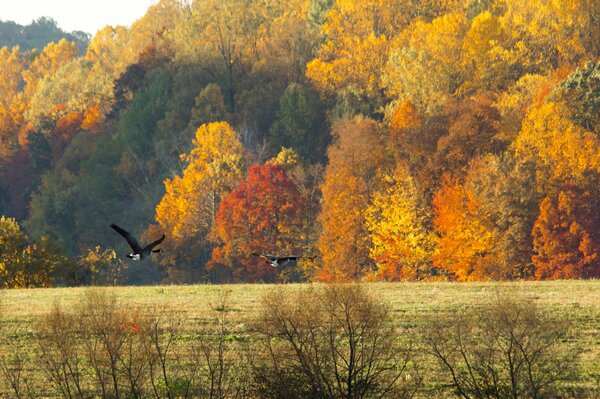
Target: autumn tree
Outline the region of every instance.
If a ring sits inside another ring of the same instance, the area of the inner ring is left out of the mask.
[[[324,38],[316,58],[307,64],[307,77],[323,92],[332,94],[349,102],[367,100],[365,105],[372,111],[382,104],[384,84],[380,78],[383,73],[389,54],[391,41],[418,15],[433,16],[447,11],[449,2],[424,1],[418,4],[397,0],[372,0],[360,2],[345,0],[337,0],[324,15],[324,21],[320,27]]]
[[[576,124],[569,117],[570,113],[565,104],[548,101],[532,108],[523,122],[522,128],[513,145],[517,158],[522,162],[535,162],[537,171],[538,191],[543,192],[568,181],[585,182],[592,176],[600,171],[600,140],[598,136]]]
[[[58,274],[68,270],[73,264],[62,252],[60,248],[47,237],[43,237],[37,242],[31,242],[16,220],[2,216],[0,220],[0,257],[0,285],[7,288],[49,287],[53,285]]]
[[[58,43],[49,43],[38,56],[30,63],[28,67],[23,73],[23,79],[25,83],[24,95],[27,100],[31,99],[36,92],[42,79],[51,76],[59,70],[59,68],[75,58],[79,55],[79,50],[75,44],[62,38]]]
[[[590,187],[565,186],[554,196],[546,196],[540,205],[540,212],[533,228],[534,250],[533,262],[535,267],[535,277],[539,279],[562,279],[595,278],[600,277],[600,194],[597,184],[599,177],[595,177],[596,186]]]
[[[93,68],[93,64],[82,58],[78,58],[62,66],[52,75],[42,78],[35,93],[30,100],[30,107],[26,115],[32,122],[32,126],[37,129],[53,124],[70,113],[75,112],[85,115],[90,112],[99,112],[98,120],[93,120],[92,116],[88,116],[88,127],[101,122],[101,118],[111,109],[113,101],[112,82],[104,75],[98,75]],[[51,136],[51,129],[46,133]],[[84,120],[82,119],[80,125],[82,127]]]
[[[434,196],[434,226],[439,235],[438,251],[434,259],[434,265],[454,274],[459,280],[512,279],[530,277],[533,272],[531,262],[533,240],[531,232],[537,213],[538,195],[536,191],[535,168],[531,163],[518,163],[510,153],[502,156],[488,155],[472,160],[463,181],[448,179]]]
[[[21,87],[23,83],[21,76],[22,70],[25,65],[18,47],[11,49],[7,47],[0,48],[0,69],[2,73],[0,75],[0,160],[7,158],[16,148],[18,144],[17,138],[17,134],[23,119],[23,112],[25,107],[22,102]]]
[[[317,267],[319,261],[314,258],[318,253],[317,246],[317,241],[320,227],[317,219],[321,208],[321,196],[320,185],[322,182],[324,167],[320,164],[312,164],[301,157],[292,149],[286,148],[282,148],[278,155],[270,159],[269,162],[282,167],[298,189],[305,201],[302,211],[301,235],[299,237],[302,243],[298,247],[302,254],[306,254],[307,257],[299,259],[297,263],[298,267],[294,269],[285,271],[284,278],[288,281],[295,281],[302,280],[313,275]]]
[[[264,259],[252,255],[252,253],[265,253],[281,255],[293,254],[302,249],[302,219],[305,200],[294,183],[287,175],[283,167],[269,162],[264,165],[252,165],[248,171],[247,179],[221,201],[215,221],[212,234],[218,245],[213,251],[207,267],[220,273],[220,268],[228,268],[235,279],[245,281],[273,281],[277,278],[278,270],[265,263]]]
[[[346,281],[359,278],[373,265],[369,255],[370,239],[365,219],[365,213],[374,195],[381,187],[378,171],[384,169],[388,161],[385,152],[383,131],[377,123],[372,120],[358,116],[354,118],[346,117],[335,123],[332,129],[334,141],[327,151],[329,161],[325,171],[324,181],[321,187],[323,197],[321,213],[318,218],[323,228],[318,243],[318,248],[322,255],[323,264],[314,277],[319,280],[334,281]]]
[[[228,115],[223,96],[220,88],[217,84],[211,83],[204,87],[195,98],[194,105],[191,111],[189,125],[194,127],[213,122],[226,121]]]
[[[492,278],[498,265],[496,244],[497,240],[496,230],[487,225],[481,215],[484,210],[481,202],[470,187],[456,179],[447,178],[444,184],[435,194],[433,199],[434,209],[434,226],[440,237],[438,241],[438,250],[433,260],[434,266],[446,271],[453,277],[461,281],[484,280]]]
[[[499,113],[492,104],[493,98],[483,96],[465,100],[448,101],[445,112],[448,120],[448,134],[439,138],[434,163],[437,170],[455,175],[464,170],[468,163],[478,155],[489,153],[501,153],[506,147],[508,143],[498,138],[498,132],[500,117]]]
[[[156,208],[156,220],[168,237],[175,252],[187,259],[194,258],[206,261],[212,247],[205,239],[216,217],[221,199],[236,187],[242,176],[243,170],[243,148],[235,132],[227,122],[215,122],[200,126],[196,132],[193,147],[189,154],[181,155],[187,166],[182,175],[164,180],[166,192]],[[204,258],[198,254],[199,250],[205,252]],[[185,251],[190,245],[193,250]]]
[[[423,114],[432,115],[440,112],[445,101],[459,89],[465,78],[465,69],[456,61],[462,59],[462,45],[464,36],[468,28],[468,21],[462,12],[453,12],[438,17],[430,22],[419,19],[414,20],[410,29],[406,29],[395,42],[386,63],[381,83],[390,97],[411,101]]]
[[[423,203],[423,194],[414,178],[410,175],[406,165],[399,163],[391,175],[384,180],[385,188],[381,191],[376,192],[373,196],[372,204],[366,210],[366,226],[369,232],[371,244],[370,255],[376,266],[370,277],[376,279],[385,279],[389,281],[410,280],[426,278],[435,273],[431,269],[431,260],[435,247],[435,238],[430,229],[430,217],[427,213]]]

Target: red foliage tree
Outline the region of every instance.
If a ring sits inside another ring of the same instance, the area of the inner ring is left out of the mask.
[[[209,270],[221,267],[230,267],[234,278],[250,282],[259,281],[274,281],[277,276],[277,270],[266,264],[262,258],[252,256],[253,252],[281,254],[288,254],[301,248],[302,217],[305,200],[294,183],[287,175],[281,166],[268,163],[262,166],[254,165],[249,169],[247,180],[223,199],[218,210],[211,234],[214,240],[222,245],[213,250],[211,259],[206,266]]]
[[[540,213],[533,228],[534,250],[537,254],[532,258],[535,268],[535,278],[543,279],[600,278],[600,198],[597,193],[579,187],[571,186],[559,191],[557,195],[551,197],[547,196],[540,205]]]

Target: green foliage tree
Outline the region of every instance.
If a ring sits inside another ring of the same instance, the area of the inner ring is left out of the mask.
[[[21,25],[11,21],[0,21],[0,47],[13,47],[17,46],[24,51],[36,49],[41,50],[48,44],[52,42],[57,42],[63,39],[73,42],[78,46],[80,52],[85,52],[91,37],[89,33],[79,31],[67,32],[63,31],[53,19],[45,17],[41,17],[33,21],[28,25]]]
[[[572,120],[588,131],[593,131],[600,136],[600,62],[594,63],[590,61],[572,73],[556,87],[554,92],[556,97],[567,104]]]
[[[318,162],[323,156],[327,143],[327,138],[325,134],[325,116],[323,112],[323,105],[316,94],[303,85],[292,83],[281,96],[277,117],[270,130],[270,144],[276,152],[283,147],[295,149],[302,158]]]

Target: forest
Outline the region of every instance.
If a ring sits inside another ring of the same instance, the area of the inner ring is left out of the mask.
[[[600,3],[595,0],[421,0],[161,0],[130,26],[107,26],[91,37],[82,32],[65,33],[48,17],[24,27],[8,21],[0,22],[0,163],[0,287],[32,287],[209,282],[388,281],[454,281],[580,279],[600,278]],[[128,244],[109,227],[114,222],[148,243],[165,233],[162,252],[143,262],[127,261]],[[300,256],[292,266],[274,268],[252,253]]]

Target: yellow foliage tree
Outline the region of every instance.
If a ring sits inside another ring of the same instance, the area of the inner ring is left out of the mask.
[[[182,175],[165,180],[166,193],[156,208],[156,220],[171,240],[177,243],[198,235],[203,238],[209,231],[217,212],[220,198],[227,193],[237,185],[242,176],[243,156],[243,148],[235,132],[227,122],[216,122],[200,126],[193,141],[194,147],[189,154],[182,155],[182,159],[188,163]]]
[[[532,108],[523,122],[521,131],[513,144],[516,156],[521,162],[532,161],[537,165],[538,175],[538,186],[542,192],[551,187],[567,182],[584,182],[588,175],[600,172],[600,141],[596,135],[575,124],[569,117],[569,113],[564,104],[548,102]]]
[[[321,28],[324,40],[316,58],[307,65],[307,76],[321,91],[343,95],[351,94],[358,98],[371,100],[376,102],[381,101],[385,86],[381,79],[390,51],[390,45],[399,34],[418,16],[428,19],[436,17],[454,8],[458,2],[451,0],[430,0],[415,2],[400,0],[369,0],[365,1],[345,0],[337,0],[327,14]]]
[[[27,70],[23,70],[23,79],[26,85],[24,90],[25,98],[30,99],[36,92],[40,82],[43,78],[52,76],[59,68],[79,56],[79,51],[75,43],[67,41],[66,39],[62,39],[57,43],[49,43],[39,55],[32,61]]]
[[[21,74],[23,66],[23,61],[18,47],[11,49],[7,47],[0,48],[0,159],[7,157],[10,153],[17,140],[17,132],[20,125],[23,121],[23,114],[24,106],[20,92],[22,84]]]
[[[385,279],[389,281],[422,279],[430,275],[431,263],[431,258],[435,245],[435,238],[433,233],[426,228],[428,217],[421,202],[422,195],[415,181],[410,175],[408,169],[403,163],[399,163],[396,167],[392,176],[386,178],[388,186],[385,190],[375,193],[371,204],[366,211],[366,226],[369,231],[371,244],[370,255],[377,266],[376,270],[369,275],[374,279]]]
[[[591,49],[592,38],[587,39],[589,30],[598,33],[597,21],[594,21],[593,13],[598,13],[600,9],[598,3],[594,6],[588,1],[579,1],[569,0],[563,1],[529,0],[527,1],[504,1],[505,11],[500,18],[500,22],[504,27],[505,31],[511,34],[511,46],[524,71],[531,73],[548,72],[560,65],[568,64],[573,65],[579,60],[589,58],[586,47]]]
[[[410,101],[420,109],[430,113],[438,112],[444,101],[460,87],[464,80],[465,71],[461,64],[463,39],[469,27],[467,17],[462,12],[453,12],[439,17],[430,22],[418,18],[394,42],[382,79],[382,83],[390,96],[401,99]]]

